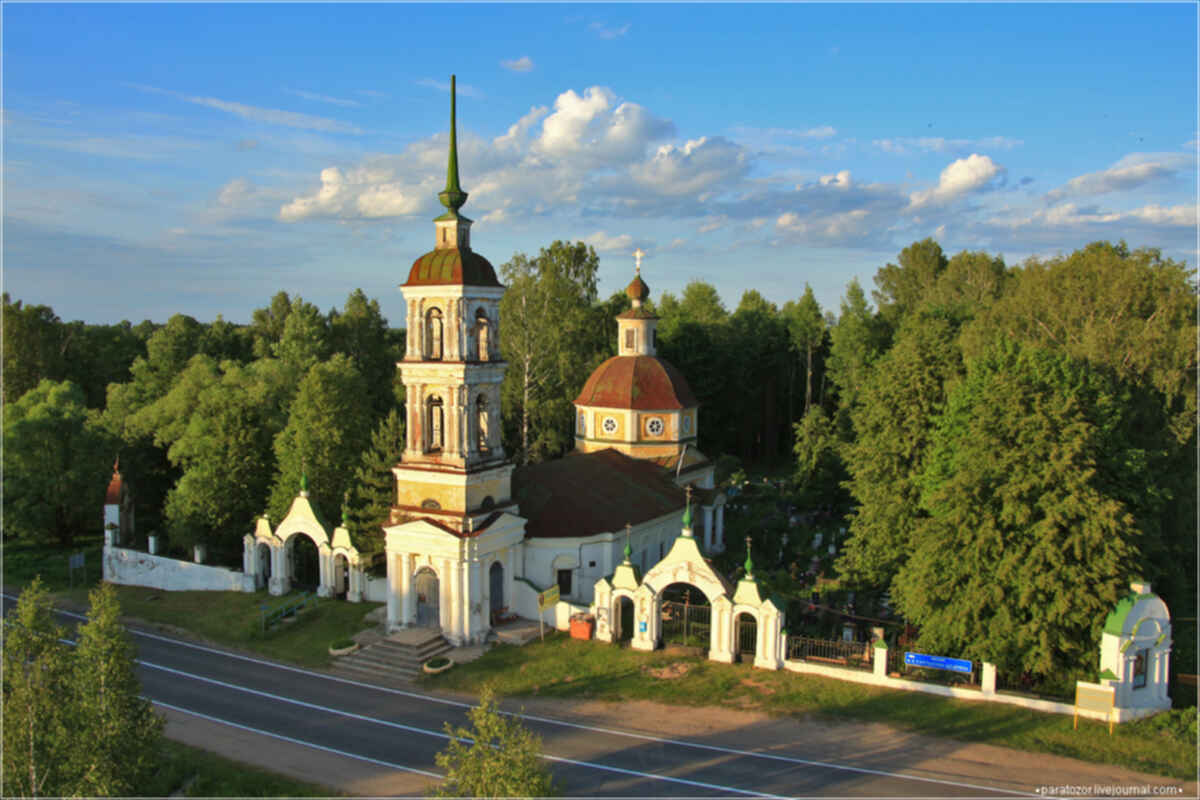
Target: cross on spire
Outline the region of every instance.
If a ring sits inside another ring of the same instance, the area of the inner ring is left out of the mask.
[[[642,259],[646,254],[639,248],[632,253],[635,257],[635,266],[636,274],[640,276],[640,267]]]

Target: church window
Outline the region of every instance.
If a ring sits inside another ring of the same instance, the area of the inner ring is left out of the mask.
[[[477,359],[480,361],[486,361],[490,360],[490,352],[489,354],[490,340],[489,322],[484,310],[481,308],[476,310],[476,343]]]
[[[439,502],[433,499],[426,499],[422,501],[421,506],[422,509],[433,510],[439,510],[441,507]]]
[[[581,435],[586,436],[586,415],[584,412],[580,412],[577,416],[577,432]]]
[[[481,503],[481,510],[489,511],[494,508],[495,504],[493,497],[489,495],[485,497]]]
[[[604,433],[611,435],[615,434],[618,428],[618,424],[616,418],[611,416],[608,416],[603,419],[602,425]]]
[[[664,424],[662,419],[658,417],[651,417],[647,423],[647,430],[651,436],[662,436],[664,429]]]
[[[443,323],[441,311],[433,307],[426,315],[425,346],[425,358],[432,360],[441,360],[443,356]]]
[[[484,395],[480,394],[477,399],[476,404],[477,429],[478,433],[478,449],[482,452],[489,450],[489,417],[487,401]]]
[[[625,350],[633,350],[635,347],[635,340],[636,332],[631,328],[625,330]]]
[[[692,420],[690,416],[685,414],[682,420],[682,428],[684,434],[691,434]]]
[[[561,596],[565,597],[571,595],[572,583],[572,570],[568,569],[559,569],[557,572],[557,582]]]
[[[1144,688],[1147,684],[1147,666],[1149,649],[1142,649],[1137,652],[1134,663],[1132,679],[1132,689]]]
[[[427,451],[440,451],[443,446],[443,427],[444,423],[443,404],[441,398],[431,398],[428,402],[426,425],[427,429]]]

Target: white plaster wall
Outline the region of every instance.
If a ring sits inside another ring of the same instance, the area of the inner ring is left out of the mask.
[[[243,591],[242,571],[221,567],[205,565],[150,554],[140,551],[116,547],[105,547],[102,559],[103,580],[116,584],[142,586],[171,591]]]
[[[893,689],[919,692],[960,699],[1008,704],[1043,712],[1072,715],[1076,712],[1073,704],[1046,700],[1021,695],[985,693],[981,690],[955,687],[881,676],[864,671],[796,660],[784,660],[783,668],[797,673],[817,675],[830,678]],[[1158,711],[1142,709],[1115,709],[1113,716],[1114,721],[1123,722],[1149,715]],[[1108,720],[1105,713],[1081,710],[1079,716],[1104,721]]]
[[[571,596],[562,599],[584,606],[590,605],[593,599],[594,585],[598,579],[610,575],[623,558],[625,535],[624,530],[598,534],[588,537],[532,538],[525,541],[523,576],[538,585],[550,586],[558,581],[554,563],[559,556],[571,556],[579,566],[573,569]],[[681,512],[673,512],[633,528],[632,547],[636,563],[640,553],[645,552],[645,571],[659,561],[660,546],[664,556],[680,532]],[[529,618],[536,619],[536,602]]]
[[[381,603],[387,602],[388,588],[388,583],[386,578],[366,576],[364,579],[364,600],[368,602]]]

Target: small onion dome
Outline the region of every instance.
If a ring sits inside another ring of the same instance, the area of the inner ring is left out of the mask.
[[[649,296],[650,290],[648,286],[638,274],[631,282],[626,289],[626,293],[629,298],[636,303],[644,302]]]
[[[489,286],[501,287],[494,269],[487,259],[471,250],[465,249],[449,248],[430,251],[414,261],[405,286],[448,285]]]
[[[653,356],[615,356],[602,363],[591,375],[574,403],[577,405],[627,409],[660,410],[691,408],[699,405],[683,375],[674,367],[665,361]]]
[[[105,503],[107,505],[120,504],[123,481],[121,474],[115,469],[112,478],[107,488]]]

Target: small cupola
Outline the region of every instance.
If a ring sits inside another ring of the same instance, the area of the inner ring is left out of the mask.
[[[658,317],[643,306],[651,291],[640,275],[640,265],[645,253],[639,249],[633,253],[635,260],[635,276],[626,289],[626,294],[631,299],[632,308],[628,311],[618,315],[618,356],[656,356],[656,326]]]

